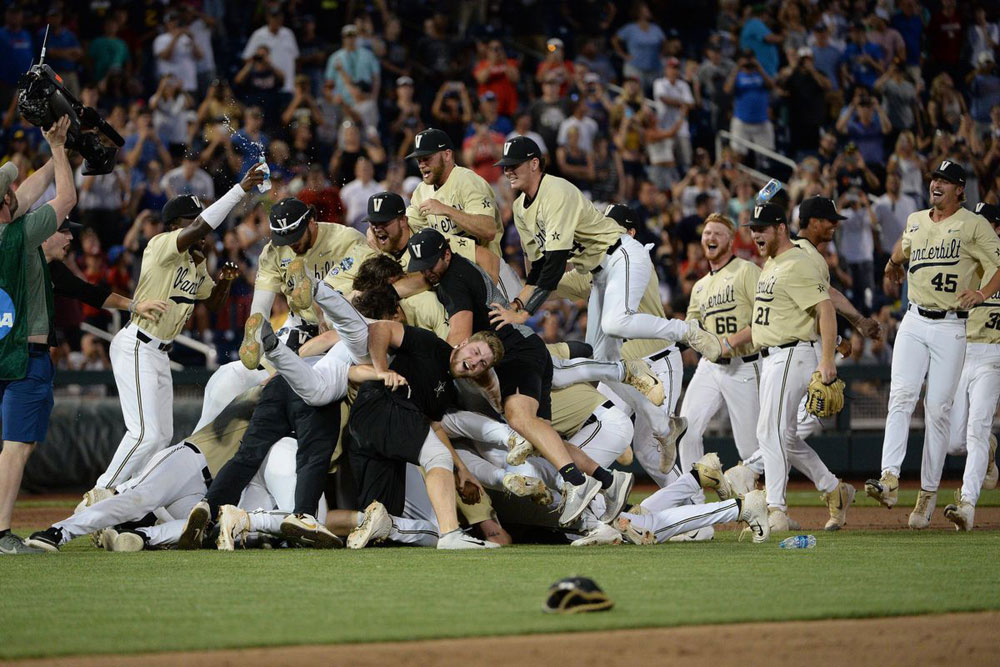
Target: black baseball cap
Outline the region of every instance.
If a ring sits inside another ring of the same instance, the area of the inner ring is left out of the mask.
[[[775,204],[767,204],[754,206],[751,212],[751,218],[746,226],[761,226],[782,224],[787,222],[784,210]]]
[[[983,202],[979,202],[975,207],[974,212],[979,215],[987,219],[993,226],[1000,225],[1000,206]]]
[[[304,234],[312,214],[312,209],[302,201],[290,196],[280,201],[272,207],[269,217],[269,225],[271,233],[271,243],[276,246],[284,246],[296,243]]]
[[[178,218],[196,218],[204,210],[204,206],[198,197],[194,195],[178,195],[169,200],[164,206],[161,212],[161,218],[165,225],[169,225]]]
[[[533,158],[541,158],[541,152],[537,144],[531,138],[524,136],[516,136],[505,142],[503,148],[503,157],[493,165],[502,167],[518,165]]]
[[[800,204],[799,213],[799,218],[803,224],[810,219],[826,219],[834,221],[844,220],[847,217],[839,214],[833,199],[817,195],[806,199]]]
[[[83,225],[66,219],[58,226],[57,231],[68,231],[75,236],[83,226]]]
[[[637,230],[639,226],[638,217],[634,210],[625,205],[619,204],[610,204],[604,212],[605,217],[611,218],[627,230]]]
[[[959,163],[949,160],[943,160],[938,167],[932,173],[932,177],[938,177],[964,187],[966,184],[966,170]]]
[[[367,205],[367,215],[366,220],[372,223],[377,224],[389,222],[401,216],[405,215],[406,205],[401,196],[392,192],[384,191],[369,197]]]
[[[407,159],[423,157],[429,156],[444,150],[454,150],[453,144],[450,138],[444,131],[434,128],[429,128],[418,133],[415,137],[415,143],[414,150],[406,156]]]
[[[408,273],[418,272],[432,268],[443,254],[448,245],[447,241],[441,233],[432,228],[425,228],[410,238],[407,247],[410,258],[407,268]]]

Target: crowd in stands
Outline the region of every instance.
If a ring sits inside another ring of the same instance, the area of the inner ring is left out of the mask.
[[[216,316],[197,310],[188,334],[215,346],[222,360],[235,358],[249,306],[257,258],[268,234],[267,213],[271,204],[291,194],[317,207],[320,219],[363,228],[368,196],[386,188],[407,197],[419,181],[415,162],[404,161],[416,132],[438,126],[453,139],[457,160],[494,184],[507,227],[504,248],[512,265],[520,267],[520,244],[510,221],[512,194],[496,162],[509,135],[529,134],[544,151],[548,171],[574,181],[596,204],[627,203],[639,213],[669,311],[682,317],[692,284],[709,270],[699,243],[702,220],[716,210],[744,223],[763,180],[778,177],[793,221],[797,202],[816,193],[832,196],[847,217],[827,253],[834,282],[863,311],[893,325],[897,297],[882,293],[881,269],[909,214],[925,206],[930,171],[944,157],[962,163],[968,173],[967,204],[1000,202],[1000,34],[998,5],[972,0],[785,0],[755,4],[732,0],[682,0],[662,3],[555,0],[458,1],[376,0],[368,4],[300,0],[239,2],[226,0],[81,0],[77,2],[6,2],[0,39],[0,108],[4,110],[0,151],[27,176],[47,159],[39,129],[24,122],[16,112],[16,80],[38,56],[46,24],[49,28],[47,62],[84,104],[95,107],[125,139],[116,170],[104,176],[76,176],[80,195],[75,218],[85,226],[69,262],[83,277],[131,293],[147,240],[163,229],[158,212],[171,195],[191,192],[209,203],[263,156],[270,166],[273,188],[236,211],[215,237],[210,269],[230,259],[243,271],[227,308]],[[65,367],[100,367],[107,355],[76,330],[81,321],[107,327],[110,314],[64,303],[57,309]],[[531,324],[551,338],[574,337],[585,318],[585,303],[554,302]],[[878,363],[888,360],[888,347],[856,340],[855,359]],[[745,228],[738,229],[738,255],[760,260]],[[181,363],[204,363],[200,355],[177,348]]]

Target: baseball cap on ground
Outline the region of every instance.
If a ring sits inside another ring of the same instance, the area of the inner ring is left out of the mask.
[[[595,581],[586,577],[570,577],[559,580],[550,586],[542,610],[547,613],[575,613],[607,610],[612,608],[614,603]]]
[[[963,166],[956,162],[949,160],[943,160],[938,167],[932,172],[932,176],[944,179],[958,185],[965,186],[966,182],[966,172]]]
[[[1000,206],[983,202],[976,204],[974,211],[979,215],[985,218],[993,225],[1000,225]]]
[[[422,131],[415,136],[415,140],[414,150],[406,156],[407,159],[425,157],[444,150],[454,150],[453,144],[449,136],[441,130],[434,128],[429,128]]]
[[[441,256],[448,245],[444,235],[432,228],[425,228],[410,238],[408,245],[410,259],[406,271],[411,272],[419,272],[433,267]]]
[[[198,197],[194,195],[178,195],[169,200],[164,206],[161,212],[161,218],[165,225],[169,225],[175,220],[179,218],[196,218],[204,209],[202,203]]]
[[[7,193],[11,185],[18,177],[19,172],[17,166],[12,162],[7,162],[0,167],[0,198],[4,197]]]
[[[784,210],[780,207],[773,204],[765,204],[761,206],[753,206],[751,218],[746,226],[761,226],[782,224],[787,222]]]
[[[540,158],[541,152],[537,144],[531,138],[524,136],[516,136],[505,142],[503,148],[503,157],[493,166],[515,166],[520,164],[533,158]]]
[[[269,225],[271,233],[271,243],[277,246],[282,246],[294,244],[303,236],[308,226],[312,211],[305,203],[293,196],[280,201],[272,207],[269,217]]]
[[[837,211],[835,203],[832,199],[817,195],[806,199],[801,203],[799,211],[799,217],[802,222],[811,219],[825,219],[835,221],[843,220],[847,217],[842,215]]]
[[[627,230],[637,230],[639,225],[637,216],[634,210],[625,205],[619,204],[611,204],[605,209],[604,216],[614,220],[621,226]]]
[[[375,224],[383,223],[391,221],[401,216],[405,215],[406,207],[405,203],[401,196],[392,192],[384,191],[371,196],[368,200],[367,207],[367,215],[366,220]]]

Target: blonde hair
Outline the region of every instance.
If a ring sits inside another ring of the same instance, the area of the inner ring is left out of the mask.
[[[721,213],[715,212],[706,217],[703,224],[706,225],[713,222],[721,224],[727,227],[731,236],[735,233],[736,226],[730,218]]]
[[[500,363],[504,355],[504,346],[495,332],[483,330],[474,334],[468,339],[468,343],[477,342],[483,342],[490,348],[493,358],[491,366],[495,366]]]

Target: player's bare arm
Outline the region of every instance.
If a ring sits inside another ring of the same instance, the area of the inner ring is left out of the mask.
[[[958,294],[960,307],[967,310],[986,301],[988,295],[995,294],[1000,287],[1000,269],[994,273],[994,275],[985,287],[976,290],[970,289],[965,290]]]
[[[818,316],[822,348],[822,357],[817,369],[820,373],[824,383],[829,384],[837,378],[837,372],[834,357],[836,350],[837,336],[836,313],[831,300],[826,300],[815,305]]]
[[[256,163],[248,171],[240,183],[207,209],[177,235],[176,242],[178,251],[183,252],[189,249],[219,226],[229,213],[251,189],[263,182],[264,173],[261,169],[262,165]]]
[[[723,357],[732,357],[734,348],[749,344],[752,339],[752,326],[748,326],[735,334],[730,335],[722,339],[723,345]]]
[[[235,263],[227,261],[220,270],[218,275],[218,279],[208,298],[204,300],[206,307],[213,312],[217,312],[227,300],[232,283],[240,274],[239,268]]]
[[[418,208],[423,215],[446,216],[459,227],[473,236],[479,242],[485,244],[492,242],[496,236],[496,221],[492,215],[470,214],[443,203],[436,199],[430,198],[421,202]]]
[[[388,351],[390,347],[399,347],[402,343],[405,331],[402,323],[386,320],[380,320],[369,324],[369,352],[374,367],[381,377],[389,372],[388,357]]]
[[[42,132],[52,151],[52,159],[56,188],[56,195],[48,204],[55,210],[57,224],[66,218],[76,204],[77,199],[72,170],[65,148],[65,144],[70,121],[68,116],[63,116],[50,126],[49,130]]]

